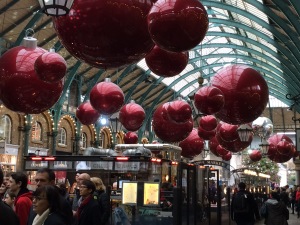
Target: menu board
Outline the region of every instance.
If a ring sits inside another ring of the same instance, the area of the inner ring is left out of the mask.
[[[143,205],[146,206],[159,206],[160,202],[160,184],[155,182],[145,182],[144,185],[144,192]]]
[[[122,204],[136,204],[137,202],[137,191],[138,183],[136,182],[122,182]]]

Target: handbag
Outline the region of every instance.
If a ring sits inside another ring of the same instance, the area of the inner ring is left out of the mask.
[[[266,218],[268,213],[267,210],[267,204],[265,203],[264,202],[260,209],[260,211],[259,211],[261,216],[265,218]]]

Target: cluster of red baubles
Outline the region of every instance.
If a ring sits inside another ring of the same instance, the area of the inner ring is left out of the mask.
[[[188,51],[196,46],[203,40],[208,29],[209,22],[207,13],[203,5],[198,0],[159,0],[154,3],[154,1],[123,0],[122,2],[115,0],[99,0],[93,1],[75,0],[69,14],[65,16],[53,18],[54,25],[57,33],[64,47],[75,57],[91,65],[101,68],[116,68],[125,66],[129,64],[135,63],[145,58],[147,64],[152,71],[158,75],[168,77],[179,74],[186,66],[188,62]]]
[[[54,52],[49,52],[36,46],[37,40],[33,38],[27,37],[24,40],[24,45],[12,48],[3,54],[0,59],[0,98],[5,106],[9,109],[16,112],[28,114],[38,114],[43,112],[53,106],[59,98],[63,90],[63,83],[62,78],[66,75],[67,66],[65,61],[61,56]]]

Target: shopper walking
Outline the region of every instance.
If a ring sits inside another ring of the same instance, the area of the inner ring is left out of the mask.
[[[3,201],[8,205],[14,210],[15,210],[14,203],[15,205],[16,196],[13,192],[9,191],[6,192],[6,193]]]
[[[76,212],[75,216],[76,220],[75,224],[78,225],[99,225],[101,220],[98,203],[93,197],[93,193],[94,193],[96,189],[94,184],[92,181],[88,180],[83,180],[80,185],[79,188],[80,192],[80,196],[81,196],[78,202],[79,206]]]
[[[300,186],[297,187],[297,188],[295,200],[295,205],[297,213],[297,217],[299,218],[300,214]]]
[[[277,192],[271,192],[270,199],[269,199],[265,202],[266,206],[266,211],[265,224],[268,225],[286,225],[288,224],[287,221],[289,218],[289,211],[287,208],[287,207],[284,202],[280,201],[279,198],[280,198]]]
[[[27,188],[28,179],[27,175],[21,172],[14,172],[16,173],[12,173],[9,179],[9,184],[8,184],[10,191],[14,193],[17,196],[15,202],[15,211],[20,221],[20,225],[26,225],[29,215],[30,209],[32,205],[32,194]]]
[[[239,189],[237,193],[233,195],[232,199],[231,210],[231,219],[235,221],[237,225],[254,225],[255,221],[255,220],[259,220],[260,218],[259,212],[257,204],[254,199],[253,195],[250,192],[246,191],[246,184],[242,182],[238,184],[238,189]]]
[[[0,224],[3,225],[19,225],[19,221],[18,217],[12,208],[6,204],[6,203],[1,200],[0,201]],[[3,173],[0,167],[0,186],[3,182]]]
[[[56,187],[52,185],[44,185],[37,188],[33,195],[33,210],[36,214],[33,221],[32,225],[67,225],[63,217],[63,214],[61,213],[62,209],[61,202],[57,200],[61,197]]]
[[[78,188],[79,189],[75,189],[75,195],[73,199],[72,206],[73,214],[75,214],[79,206],[79,202],[78,202],[80,198],[80,189]],[[83,173],[79,175],[77,179],[77,183],[78,187],[81,185],[82,181],[87,180],[91,181],[90,180],[90,175],[86,173]]]
[[[91,181],[95,184],[96,190],[94,193],[94,199],[97,199],[100,211],[101,223],[98,225],[107,225],[109,222],[109,220],[111,212],[110,198],[108,194],[106,192],[106,188],[102,180],[98,177],[93,177],[92,176]]]

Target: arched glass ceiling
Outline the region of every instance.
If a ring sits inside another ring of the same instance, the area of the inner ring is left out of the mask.
[[[247,64],[260,72],[268,82],[271,95],[288,104],[289,103],[285,96],[288,93],[296,93],[291,95],[296,95],[299,90],[299,77],[297,77],[299,65],[297,55],[299,55],[299,46],[293,46],[286,42],[296,41],[294,27],[286,24],[284,30],[279,29],[284,22],[279,10],[287,7],[292,8],[292,4],[285,0],[285,5],[280,4],[279,8],[273,9],[272,6],[276,0],[272,2],[257,0],[209,0],[201,1],[208,13],[210,23],[208,32],[204,40],[195,48],[189,52],[189,64],[180,75],[169,78],[163,78],[161,81],[167,85],[171,85],[174,90],[184,97],[191,95],[198,89],[198,85],[197,80],[200,75],[205,79],[205,83],[209,82],[211,76],[212,76],[225,65],[238,63]],[[144,60],[141,60],[137,65],[146,71],[150,72]],[[151,75],[158,79],[160,77],[151,72]],[[295,21],[290,21],[291,25],[295,24]]]

